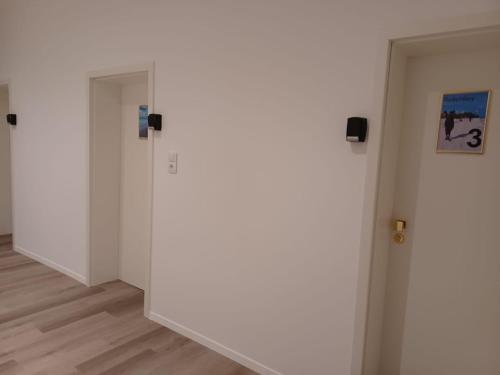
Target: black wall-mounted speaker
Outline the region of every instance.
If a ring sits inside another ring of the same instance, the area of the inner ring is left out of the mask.
[[[367,119],[359,117],[349,117],[347,123],[346,140],[350,142],[363,142],[366,140],[367,130]]]
[[[149,114],[148,117],[148,126],[154,128],[154,130],[161,131],[162,127],[162,115],[160,114]]]
[[[6,117],[7,122],[11,125],[17,125],[17,118],[16,114],[7,114]]]

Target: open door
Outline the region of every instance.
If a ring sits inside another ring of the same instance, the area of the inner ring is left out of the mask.
[[[89,76],[90,162],[89,174],[90,180],[89,225],[89,285],[96,285],[115,280],[121,280],[145,291],[145,314],[149,314],[149,292],[151,236],[152,166],[152,157],[154,137],[153,130],[148,127],[147,116],[153,111],[152,94],[152,67],[147,66],[93,73]]]
[[[0,237],[2,243],[12,242],[13,225],[12,210],[12,197],[11,152],[11,125],[7,124],[6,116],[9,112],[9,89],[7,84],[0,84]]]

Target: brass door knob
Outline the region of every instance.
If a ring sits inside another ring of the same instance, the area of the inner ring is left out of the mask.
[[[394,232],[393,235],[393,239],[395,243],[400,244],[404,243],[406,238],[405,233],[406,225],[406,221],[402,219],[397,219],[394,221],[393,228]]]

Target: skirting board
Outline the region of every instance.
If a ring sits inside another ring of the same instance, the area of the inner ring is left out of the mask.
[[[22,248],[14,244],[14,250],[26,256],[43,264],[64,274],[82,283],[83,284],[88,285],[85,277],[67,268],[56,263],[49,259]]]
[[[262,375],[282,375],[282,374],[248,357],[217,342],[195,331],[151,311],[148,318],[170,329],[219,353]]]

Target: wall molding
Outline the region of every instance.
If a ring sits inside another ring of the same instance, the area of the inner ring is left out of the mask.
[[[223,345],[222,344],[176,322],[151,311],[149,314],[149,318],[157,323],[162,325],[211,349],[226,357],[227,357],[256,372],[263,375],[282,375],[281,373],[266,366],[259,362]]]
[[[34,253],[14,244],[14,251],[15,251],[24,255],[47,266],[60,272],[78,281],[83,284],[88,285],[86,277],[71,270],[49,259]]]

